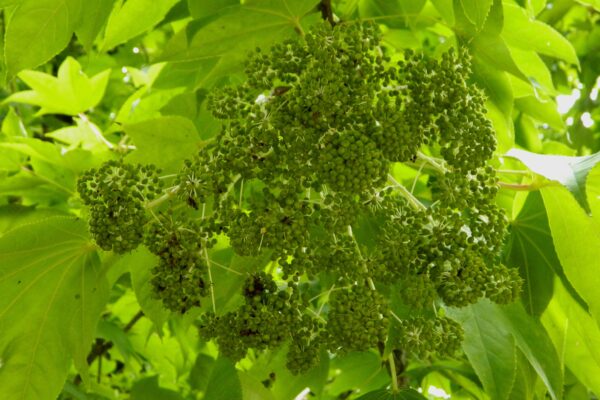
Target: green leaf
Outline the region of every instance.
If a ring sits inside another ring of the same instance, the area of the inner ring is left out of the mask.
[[[596,221],[600,221],[600,166],[597,165],[591,169],[587,177],[586,182],[586,190],[587,198],[590,208],[592,215]]]
[[[315,398],[321,398],[322,393],[328,379],[329,365],[329,356],[327,352],[323,351],[320,356],[320,363],[315,367],[306,373],[299,375],[292,375],[286,367],[286,360],[287,348],[283,347],[276,350],[264,353],[255,359],[250,370],[246,371],[253,377],[261,381],[270,379],[270,373],[276,373],[276,379],[272,382],[271,391],[276,399],[294,399],[301,393],[307,394],[307,388],[314,394]]]
[[[529,399],[533,398],[533,387],[536,380],[536,375],[527,359],[519,349],[517,352],[517,370],[514,383],[510,394],[507,398],[512,399]]]
[[[131,389],[131,400],[183,400],[183,397],[179,393],[159,386],[158,375],[142,379],[134,383]]]
[[[207,24],[201,25],[199,29],[192,29],[192,25],[178,33],[166,47],[165,52],[159,57],[159,61],[204,61],[218,64],[217,69],[226,69],[239,63],[249,50],[253,50],[257,46],[265,47],[275,41],[302,31],[301,19],[315,8],[319,0],[301,0],[292,2],[288,0],[264,0],[262,1],[248,1],[243,5],[229,8],[227,12],[219,18]],[[211,71],[215,74],[219,71]]]
[[[214,400],[242,400],[242,393],[241,384],[236,371],[234,363],[225,358],[218,358],[214,363],[210,373],[206,387],[204,391],[204,398]]]
[[[597,253],[597,249],[600,249],[600,224],[585,213],[577,204],[574,199],[565,189],[558,187],[546,187],[541,190],[547,212],[556,251],[569,281],[590,307],[590,311],[596,320],[600,322],[600,276],[598,272],[600,268],[600,258]]]
[[[113,10],[109,17],[106,27],[103,41],[101,46],[101,51],[107,51],[149,30],[160,22],[168,12],[179,0],[128,0],[125,2],[120,2]]]
[[[452,0],[432,0],[433,5],[450,26],[453,26],[455,22],[454,9]]]
[[[12,230],[24,225],[35,223],[43,219],[56,216],[64,215],[64,212],[56,209],[48,208],[37,209],[32,206],[24,206],[15,204],[6,205],[0,206],[0,237]]]
[[[600,0],[577,0],[578,3],[592,7],[597,11],[600,11]]]
[[[379,388],[389,382],[390,378],[386,370],[382,367],[381,358],[373,352],[353,352],[341,357],[334,357],[331,361],[331,370],[338,371],[326,389],[333,394],[340,394],[348,390],[352,389],[361,393]]]
[[[157,258],[144,247],[141,247],[136,250],[123,256],[119,262],[127,266],[131,277],[131,283],[140,307],[144,313],[155,325],[159,333],[161,332],[164,324],[168,319],[170,314],[164,307],[161,301],[155,298],[150,281],[152,277],[151,270],[158,263]]]
[[[56,114],[76,115],[96,106],[103,98],[111,70],[106,70],[90,78],[82,72],[80,64],[69,55],[61,65],[58,71],[57,77],[37,71],[29,70],[23,71],[18,75],[32,90],[15,93],[8,97],[4,102],[15,102],[35,105],[41,107],[38,115],[51,113]]]
[[[555,347],[560,355],[565,366],[569,368],[575,376],[591,390],[596,393],[600,393],[600,343],[600,330],[596,322],[570,295],[560,282],[555,281],[555,295],[542,316],[541,320],[552,339]]]
[[[380,390],[372,391],[361,396],[356,400],[425,400],[428,399],[417,391],[412,389],[403,389],[396,393],[391,392],[390,390],[384,389],[378,389]]]
[[[196,358],[195,362],[190,372],[188,379],[189,384],[192,389],[200,391],[204,391],[208,384],[210,374],[213,368],[215,363],[215,359],[203,353],[199,353]]]
[[[394,17],[386,19],[385,23],[393,27],[400,27],[408,25],[412,22],[416,21],[417,17],[423,8],[426,2],[425,0],[361,0],[359,3],[359,13],[361,18],[368,18],[385,16],[386,17]],[[396,20],[403,21],[399,24],[394,22]]]
[[[474,53],[479,55],[480,58],[487,63],[496,67],[497,69],[508,72],[517,77],[527,82],[529,82],[527,78],[518,67],[513,59],[509,49],[504,40],[500,37],[496,35],[486,34],[481,34],[472,39],[471,46]]]
[[[590,171],[600,160],[600,152],[587,156],[580,156],[576,157],[557,155],[545,155],[532,153],[521,149],[511,149],[506,156],[518,159],[532,171],[552,181],[558,182],[567,188],[572,194],[583,209],[589,212],[590,208],[586,196],[585,185],[586,179]]]
[[[511,45],[526,50],[533,50],[539,53],[563,60],[574,65],[579,66],[579,60],[575,51],[570,42],[552,27],[540,21],[535,20],[528,16],[526,10],[514,4],[504,2],[505,25],[501,36]]]
[[[95,40],[101,31],[108,19],[116,0],[86,0],[85,5],[82,10],[79,26],[74,30],[79,40],[87,51],[90,51]]]
[[[473,63],[473,77],[480,87],[484,89],[486,93],[508,119],[512,119],[513,101],[513,93],[511,84],[506,73],[497,69],[493,66],[474,56]]]
[[[492,400],[508,399],[516,374],[516,350],[514,338],[509,334],[504,325],[499,323],[496,312],[491,314],[482,300],[478,303],[461,309],[448,308],[448,315],[459,322],[462,326],[465,332],[463,348],[470,362],[481,381],[486,392]]]
[[[263,383],[246,373],[238,370],[238,374],[242,388],[242,395],[243,400],[276,400],[271,391],[265,387]]]
[[[543,99],[533,96],[526,96],[515,100],[515,106],[538,121],[547,123],[552,127],[560,131],[564,130],[565,126],[562,117],[558,112],[556,103],[551,98]]]
[[[482,28],[488,16],[493,0],[461,0],[461,3],[466,16],[476,27],[479,31]]]
[[[82,0],[25,0],[8,15],[5,37],[5,57],[9,78],[24,69],[36,67],[50,59],[66,47],[78,22],[78,18],[82,4]]]
[[[522,306],[518,302],[507,306],[499,306],[488,301],[483,301],[478,304],[482,306],[482,311],[498,315],[492,310],[495,309],[503,316],[496,319],[498,325],[502,323],[513,336],[517,345],[537,373],[548,390],[549,393],[554,400],[562,399],[563,384],[562,367],[556,351],[549,336],[539,321],[527,314]]]
[[[527,77],[530,85],[522,81],[516,81],[516,84],[525,86],[526,90],[522,94],[520,88],[513,87],[515,93],[515,97],[537,96],[540,89],[548,95],[554,95],[556,92],[550,71],[540,56],[536,52],[529,50],[524,50],[512,47],[510,51],[514,60],[518,67]]]
[[[235,6],[240,4],[240,0],[187,0],[188,6],[190,13],[194,19],[198,19],[210,16],[215,14],[231,6]]]
[[[218,316],[233,310],[241,303],[241,289],[248,274],[263,270],[266,265],[270,262],[270,253],[266,252],[256,257],[247,257],[234,255],[232,249],[229,248],[221,250],[213,251],[209,255],[214,286],[215,300],[215,306]]]
[[[53,131],[45,134],[45,136],[55,139],[60,142],[67,144],[71,148],[75,148],[80,147],[85,150],[88,150],[92,152],[105,152],[109,150],[105,142],[100,139],[98,135],[93,132],[96,131],[100,131],[96,125],[88,121],[85,121],[80,118],[74,118],[77,126],[71,126]]]
[[[26,0],[0,0],[0,8],[5,8],[11,6],[17,5],[22,3]]]
[[[486,116],[491,122],[496,133],[497,143],[497,152],[506,152],[515,146],[515,138],[514,125],[512,118],[508,118],[507,115],[502,112],[494,102],[487,100],[486,103],[487,112]]]
[[[79,369],[84,371],[87,366],[86,357],[90,349],[97,322],[108,296],[108,289],[105,278],[101,274],[95,248],[88,237],[86,225],[81,220],[63,217],[53,217],[14,230],[0,238],[0,291],[4,294],[0,298],[0,324],[2,331],[0,338],[0,357],[2,363],[0,370],[0,398],[20,400],[56,399],[67,375],[72,356]]]
[[[178,171],[185,159],[190,158],[202,147],[203,142],[200,138],[195,126],[190,120],[182,117],[170,116],[157,118],[134,124],[125,125],[124,129],[138,149],[127,158],[130,162],[153,163],[164,170],[170,172]]]
[[[554,276],[563,274],[561,266],[555,251],[542,198],[540,192],[530,192],[519,214],[510,224],[510,234],[507,253],[507,264],[519,268],[525,283],[522,296],[522,300],[527,310],[531,315],[540,316],[552,297]]]

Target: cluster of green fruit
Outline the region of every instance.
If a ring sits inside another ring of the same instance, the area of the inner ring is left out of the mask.
[[[81,198],[91,207],[90,229],[101,248],[123,253],[134,248],[145,234],[147,247],[160,259],[151,284],[168,309],[181,312],[200,305],[200,297],[207,295],[208,248],[225,237],[235,253],[242,256],[269,255],[278,268],[269,275],[260,270],[249,276],[243,289],[244,300],[238,309],[224,314],[205,313],[200,324],[203,337],[215,340],[223,354],[238,361],[250,350],[272,349],[288,344],[288,367],[295,373],[305,372],[317,363],[324,350],[334,353],[385,347],[390,329],[397,331],[391,348],[405,348],[417,359],[450,355],[459,348],[462,332],[458,323],[434,315],[435,305],[464,306],[485,297],[502,304],[516,299],[522,284],[517,272],[499,263],[506,227],[504,212],[494,203],[497,186],[493,168],[486,166],[495,149],[495,136],[485,110],[483,93],[469,82],[470,62],[466,51],[446,52],[439,61],[408,52],[394,63],[380,43],[380,33],[374,24],[315,25],[304,37],[276,44],[268,53],[258,49],[247,61],[245,83],[215,90],[208,99],[209,110],[222,122],[219,134],[192,160],[187,161],[173,183],[179,205],[188,209],[177,218],[167,211],[150,221],[143,208],[158,191],[157,178],[149,176],[155,171],[115,162],[80,178]],[[429,179],[431,202],[422,203],[389,174],[394,163],[433,159],[421,153],[426,149],[439,157]],[[394,308],[410,309],[409,318],[399,319]],[[320,287],[321,294],[309,300],[305,293]],[[329,291],[324,282],[338,287]]]

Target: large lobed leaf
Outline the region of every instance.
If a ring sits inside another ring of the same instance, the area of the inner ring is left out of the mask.
[[[87,367],[86,358],[94,335],[97,322],[108,296],[108,286],[102,275],[95,247],[89,240],[85,224],[80,220],[68,217],[52,217],[14,229],[0,238],[0,341],[0,398],[21,400],[55,399],[62,388],[73,356],[78,369],[83,370]]]

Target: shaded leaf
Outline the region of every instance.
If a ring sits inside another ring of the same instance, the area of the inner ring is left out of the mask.
[[[497,313],[491,313],[486,309],[487,303],[482,306],[483,300],[479,303],[459,309],[448,308],[448,315],[459,322],[463,328],[465,333],[463,344],[463,348],[470,362],[481,381],[486,392],[492,400],[503,399],[508,399],[515,378],[517,365],[515,341],[512,336],[498,320]]]
[[[339,394],[351,389],[358,391],[361,393],[379,388],[389,382],[390,378],[386,370],[382,366],[381,357],[373,352],[353,352],[340,357],[334,357],[331,361],[331,369],[335,371],[339,371],[333,378],[333,382],[327,385],[327,390],[333,394]]]
[[[87,51],[90,51],[95,40],[101,31],[108,19],[116,0],[86,0],[83,8],[79,25],[75,30],[76,35]]]
[[[390,390],[384,389],[373,391],[360,396],[357,400],[425,400],[428,399],[417,391],[412,389],[403,389],[396,393],[392,393]]]
[[[204,391],[204,398],[214,400],[242,400],[242,392],[241,385],[234,363],[225,358],[218,358],[214,363],[210,373],[206,387]]]
[[[518,267],[524,280],[524,289],[521,297],[526,308],[531,315],[540,316],[552,297],[554,274],[563,275],[561,266],[555,251],[542,198],[540,192],[532,192],[527,195],[527,199],[518,215],[510,224],[510,234],[507,253],[507,263],[514,267]]]
[[[497,323],[502,323],[513,336],[517,345],[545,385],[551,397],[556,400],[562,398],[563,384],[562,367],[556,351],[548,335],[539,321],[526,313],[524,309],[519,303],[515,303],[505,306],[500,306],[487,301],[483,301],[479,303],[485,313],[496,314],[492,308],[497,309],[503,318],[497,318]]]
[[[72,356],[79,369],[83,371],[87,368],[86,357],[90,349],[100,312],[108,298],[108,289],[105,278],[101,274],[95,248],[88,237],[86,225],[81,220],[63,217],[52,217],[33,224],[22,226],[0,238],[0,291],[4,294],[0,298],[0,324],[2,331],[0,338],[0,358],[3,366],[0,370],[0,398],[23,400],[31,400],[56,398],[68,373]]]
[[[179,393],[159,386],[158,375],[142,379],[134,383],[131,389],[131,400],[183,400],[183,397]]]
[[[204,142],[200,139],[195,126],[191,121],[185,118],[176,116],[161,117],[134,124],[125,125],[124,129],[138,149],[127,158],[130,162],[153,163],[164,170],[171,172],[179,170],[185,159],[190,158],[201,148]]]

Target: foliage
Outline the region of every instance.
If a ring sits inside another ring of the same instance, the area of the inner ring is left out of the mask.
[[[540,0],[337,0],[226,0],[0,0],[2,17],[0,187],[0,397],[14,399],[414,399],[450,397],[460,399],[588,399],[600,395],[598,266],[600,242],[600,142],[597,119],[600,4],[594,1]]]

